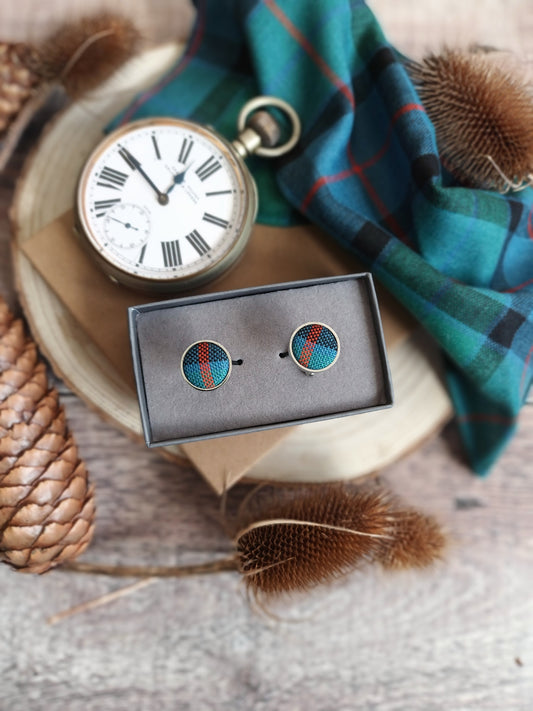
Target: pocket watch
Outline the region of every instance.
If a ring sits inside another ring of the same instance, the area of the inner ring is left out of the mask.
[[[76,192],[76,231],[84,245],[100,267],[112,280],[134,289],[149,292],[174,292],[195,288],[218,277],[236,263],[247,242],[257,213],[258,198],[255,183],[243,160],[251,153],[266,157],[276,157],[292,149],[300,136],[300,120],[291,106],[279,98],[262,96],[253,99],[243,106],[237,121],[238,137],[231,143],[209,126],[178,118],[156,117],[134,121],[112,132],[93,150],[82,170]],[[275,107],[290,120],[290,136],[280,145],[280,124],[267,107]]]

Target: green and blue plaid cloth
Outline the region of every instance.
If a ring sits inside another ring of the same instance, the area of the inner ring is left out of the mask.
[[[472,467],[477,473],[486,474],[509,440],[533,377],[533,190],[507,195],[461,187],[446,175],[439,160],[434,131],[397,51],[386,41],[378,22],[362,0],[197,0],[197,23],[183,58],[155,87],[137,98],[115,123],[151,115],[178,115],[211,124],[228,137],[234,137],[236,116],[245,101],[258,94],[277,95],[292,104],[302,119],[303,135],[297,148],[274,166],[256,158],[251,167],[260,187],[260,221],[288,225],[297,212],[323,228],[366,263],[371,271],[415,316],[441,345],[449,364],[449,388]]]

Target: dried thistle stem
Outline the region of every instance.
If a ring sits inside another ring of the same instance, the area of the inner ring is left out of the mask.
[[[155,578],[146,578],[111,592],[75,606],[53,615],[47,619],[47,623],[51,625],[55,624],[71,616],[92,610],[110,603],[125,596],[133,593],[155,582]]]
[[[67,572],[73,572],[85,574],[95,574],[116,577],[159,578],[175,578],[211,574],[227,571],[238,571],[238,561],[235,555],[228,558],[185,566],[126,566],[76,562],[66,563],[56,570]]]

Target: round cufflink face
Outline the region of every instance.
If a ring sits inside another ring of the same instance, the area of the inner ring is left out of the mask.
[[[203,340],[194,343],[187,348],[182,357],[181,364],[181,371],[184,378],[191,386],[199,390],[206,391],[214,390],[224,384],[228,379],[231,373],[232,363],[229,352],[218,342]]]
[[[340,350],[340,343],[337,334],[327,325],[317,322],[311,322],[299,326],[292,335],[289,344],[289,353],[297,366],[306,372],[312,374],[324,371],[332,366],[338,358]]]

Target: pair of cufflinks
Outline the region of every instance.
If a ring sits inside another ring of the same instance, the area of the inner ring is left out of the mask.
[[[200,340],[190,345],[183,354],[181,361],[181,373],[186,382],[191,386],[202,391],[215,390],[227,382],[231,374],[233,365],[243,365],[243,359],[232,360],[230,353],[222,344],[209,340]],[[280,358],[290,356],[295,364],[306,374],[311,375],[322,372],[334,365],[338,359],[340,351],[340,341],[334,330],[325,324],[318,322],[309,322],[299,326],[292,334],[287,352],[279,354]]]

